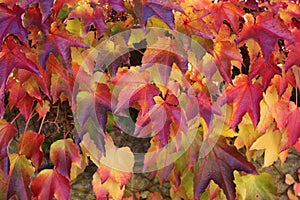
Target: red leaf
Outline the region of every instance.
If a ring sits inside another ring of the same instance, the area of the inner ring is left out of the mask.
[[[300,107],[297,107],[295,104],[291,103],[291,111],[288,117],[287,122],[287,131],[288,135],[289,143],[291,146],[297,143],[297,142],[300,137],[300,120],[299,122],[300,116]]]
[[[168,96],[173,96],[172,99],[166,97],[166,100],[160,99],[149,111],[145,115],[139,114],[137,118],[136,127],[134,133],[135,135],[139,135],[141,137],[151,134],[155,135],[153,139],[158,144],[160,149],[161,148],[168,144],[168,143],[172,134],[176,135],[178,131],[182,130],[185,134],[187,131],[187,124],[180,107],[177,107],[178,99],[175,103],[175,105],[169,104],[169,102],[174,102],[173,97],[177,99],[173,94]]]
[[[0,116],[3,116],[4,112],[4,107],[3,103],[6,85],[6,82],[8,77],[13,69],[14,68],[19,68],[27,70],[34,73],[39,74],[39,72],[36,68],[36,64],[33,61],[29,60],[21,50],[22,46],[16,43],[12,37],[8,37],[6,41],[2,51],[0,53],[0,73],[1,71],[0,80],[0,99],[1,103],[0,108]]]
[[[161,74],[163,80],[167,83],[173,63],[174,63],[179,67],[183,74],[187,71],[188,67],[187,54],[183,46],[182,40],[179,39],[181,38],[175,39],[168,38],[167,40],[165,37],[159,37],[158,39],[157,37],[157,41],[155,44],[155,48],[147,48],[144,54],[142,61],[142,69],[145,69],[156,64],[162,65],[163,66],[158,66],[158,68],[167,68],[166,71],[167,71],[165,76]]]
[[[16,108],[18,108],[25,119],[25,120],[29,120],[30,114],[32,113],[32,109],[34,104],[34,99],[28,95],[27,95],[22,99],[20,99],[22,100],[18,102],[16,106],[18,107]]]
[[[70,172],[72,163],[76,163],[79,168],[80,168],[81,164],[81,158],[80,156],[78,147],[73,143],[72,139],[64,139],[56,141],[51,145],[50,150],[50,159],[53,163],[55,167],[56,170],[61,174],[69,179],[70,177]]]
[[[300,66],[300,61],[299,57],[300,53],[300,31],[297,29],[295,29],[292,33],[295,39],[295,43],[291,43],[287,44],[287,49],[289,49],[290,50],[284,67],[286,71],[294,65]]]
[[[170,0],[163,1],[157,0],[145,0],[147,1],[134,0],[134,8],[137,15],[141,20],[143,26],[146,26],[148,19],[152,17],[153,16],[155,16],[159,18],[165,22],[171,29],[175,29],[174,18],[173,10],[178,11],[184,13],[183,9],[181,7],[177,2]]]
[[[234,170],[243,171],[247,173],[257,174],[255,167],[244,157],[239,153],[235,147],[227,144],[226,137],[221,136],[216,144],[205,158],[199,161],[199,166],[195,167],[197,168],[196,173],[194,177],[194,197],[197,198],[199,194],[203,193],[211,180],[218,184],[223,190],[227,198],[228,199],[232,200],[236,199],[235,190],[234,178],[233,173]],[[206,145],[210,145],[208,142]]]
[[[27,159],[31,159],[32,162],[34,166],[38,169],[40,166],[43,160],[44,155],[41,149],[41,145],[43,144],[44,140],[44,134],[39,134],[32,131],[28,131],[21,136],[19,140],[18,150],[19,154],[21,154],[25,155]]]
[[[36,200],[42,199],[45,200],[52,200],[54,195],[55,199],[66,200],[70,199],[70,193],[71,187],[68,179],[60,174],[57,170],[48,169],[44,169],[46,170],[41,171],[37,176],[33,178],[31,186],[31,190],[33,194],[33,199]]]
[[[118,103],[114,112],[118,112],[131,107],[134,103],[138,103],[141,109],[140,110],[142,115],[149,111],[149,110],[155,103],[153,97],[159,95],[160,91],[156,86],[150,83],[150,75],[147,71],[141,72],[137,71],[133,69],[133,70],[122,72],[124,73],[119,73],[113,81],[114,84],[121,87],[121,91],[118,95]]]
[[[230,121],[230,127],[232,128],[237,126],[240,122],[247,111],[255,127],[258,124],[260,116],[260,102],[262,98],[262,86],[258,83],[251,84],[247,76],[242,74],[235,78],[233,85],[228,86],[226,90],[227,103],[231,104],[232,106],[232,113]]]
[[[18,36],[20,40],[27,41],[27,31],[23,26],[21,17],[24,12],[24,10],[18,6],[14,5],[12,10],[8,8],[6,4],[2,3],[0,5],[0,41],[2,45],[3,40],[7,35],[12,34]],[[1,46],[0,50],[2,50]]]
[[[17,195],[19,199],[30,200],[32,195],[28,186],[29,186],[31,180],[31,176],[32,176],[34,172],[34,168],[32,166],[30,161],[26,159],[23,155],[12,154],[11,156],[10,154],[10,159],[11,165],[8,180],[8,184],[7,199],[10,199],[13,195]]]
[[[17,130],[15,127],[15,125],[9,123],[1,119],[0,120],[0,170],[1,170],[7,175],[9,172],[9,167],[8,150],[8,146],[12,138],[16,135],[17,131]]]
[[[225,19],[230,25],[234,33],[238,33],[240,22],[239,18],[243,16],[244,15],[244,11],[242,7],[235,3],[228,1],[224,2],[222,1],[215,4],[213,5],[212,10],[212,15],[210,16],[214,22],[213,25],[214,23],[217,32],[219,32],[221,26],[224,22]]]
[[[79,18],[83,21],[84,25],[84,33],[87,34],[89,30],[91,25],[93,24],[97,30],[97,38],[100,38],[106,29],[107,27],[104,21],[104,17],[102,8],[98,7],[98,6],[94,8],[93,8],[86,5],[80,7],[78,7],[69,14],[67,20],[73,18]]]
[[[62,63],[68,70],[71,65],[71,52],[70,48],[73,47],[78,47],[87,48],[87,45],[74,38],[66,31],[59,30],[59,28],[54,26],[57,24],[52,24],[52,27],[50,33],[45,36],[45,37],[38,48],[39,53],[39,57],[38,59],[42,66],[45,68],[46,62],[50,54],[51,53],[60,60],[61,64]]]
[[[263,88],[266,89],[274,76],[277,74],[281,75],[281,70],[277,65],[277,61],[276,63],[274,54],[272,54],[270,59],[268,60],[270,61],[266,64],[262,57],[260,57],[253,62],[250,67],[249,78],[251,81],[254,77],[255,79],[258,75],[262,77]]]
[[[269,12],[261,12],[256,18],[256,20],[254,20],[253,16],[248,14],[245,18],[246,22],[237,40],[238,43],[251,38],[255,40],[260,46],[262,50],[264,58],[267,63],[273,50],[275,50],[275,46],[279,39],[284,39],[289,41],[293,41],[292,35],[288,28],[283,22],[278,15],[273,16],[273,13]]]

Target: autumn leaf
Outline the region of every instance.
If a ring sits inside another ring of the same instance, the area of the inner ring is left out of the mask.
[[[253,143],[250,149],[250,150],[254,150],[254,149],[258,150],[265,149],[264,159],[264,163],[263,167],[267,167],[273,164],[278,158],[279,154],[279,150],[281,139],[281,134],[279,130],[274,130],[274,126],[270,126],[268,130]]]
[[[12,9],[9,9],[7,5],[3,3],[0,3],[0,28],[0,40],[1,44],[7,35],[12,34],[18,36],[20,40],[27,41],[27,31],[23,26],[21,17],[25,10],[15,4]],[[2,48],[0,45],[0,50],[2,50]]]
[[[118,70],[118,68],[122,66],[122,64],[127,64],[129,61],[129,57],[130,55],[128,47],[124,38],[118,37],[113,37],[103,43],[102,45],[98,45],[97,48],[97,52],[98,54],[95,60],[95,66],[94,71],[100,70],[104,72],[107,68],[113,77],[115,76]]]
[[[240,171],[244,171],[248,173],[257,174],[255,167],[245,158],[238,152],[236,148],[227,144],[225,137],[221,136],[216,144],[209,153],[209,154],[199,161],[199,166],[196,167],[194,179],[194,198],[197,198],[199,194],[203,192],[208,185],[210,180],[212,180],[220,186],[223,190],[227,198],[233,200],[236,198],[233,171],[236,170]],[[210,145],[208,142],[206,145]]]
[[[51,53],[60,60],[61,63],[68,69],[70,68],[71,64],[71,47],[78,47],[87,48],[88,46],[81,42],[77,39],[75,38],[66,31],[61,30],[60,31],[58,27],[54,27],[56,26],[56,24],[52,24],[51,29],[49,34],[45,35],[45,36],[40,43],[38,47],[38,50],[39,54],[38,59],[40,63],[43,67],[45,70],[46,66],[46,62],[50,54]]]
[[[144,72],[140,72],[136,70],[132,70],[121,73],[119,73],[113,81],[115,85],[120,87],[121,90],[118,94],[118,102],[114,111],[116,113],[128,108],[134,104],[134,103],[138,103],[140,106],[140,111],[142,115],[148,112],[155,103],[153,97],[159,95],[160,93],[159,89],[155,85],[151,84],[149,72],[145,71]]]
[[[153,0],[148,0],[144,1],[138,0],[134,0],[133,2],[135,6],[134,5],[135,12],[140,19],[143,26],[145,27],[147,24],[148,19],[154,16],[157,17],[166,23],[171,29],[175,29],[174,18],[173,10],[178,11],[184,13],[183,9],[181,7],[177,2],[170,0],[165,1]]]
[[[260,118],[260,109],[259,105],[262,98],[262,86],[258,83],[251,83],[246,75],[238,75],[234,80],[233,84],[226,88],[226,95],[227,99],[226,100],[232,107],[232,112],[230,120],[230,127],[235,127],[239,124],[242,119],[243,115],[248,112],[255,128],[258,123]]]
[[[96,114],[99,124],[102,129],[103,133],[107,132],[106,131],[106,128],[108,115],[107,113],[112,110],[112,105],[114,109],[114,101],[111,94],[110,89],[107,85],[102,83],[98,83],[97,86],[94,97],[95,98],[94,102],[95,104],[95,110]]]
[[[41,149],[41,147],[44,141],[44,136],[43,134],[39,134],[32,131],[27,131],[20,137],[18,145],[18,150],[19,154],[24,155],[25,155],[27,159],[31,159],[32,162],[34,166],[38,169],[43,161],[44,155]],[[32,142],[33,140],[34,142],[34,143]]]
[[[262,12],[257,16],[255,21],[251,14],[247,14],[243,17],[246,21],[241,32],[239,34],[237,39],[237,43],[253,38],[257,42],[258,42],[262,50],[265,62],[268,63],[270,57],[273,50],[275,50],[275,46],[279,39],[283,39],[289,41],[294,41],[291,33],[287,27],[283,22],[278,15],[273,16],[273,13],[269,12]]]
[[[286,62],[284,66],[285,70],[287,70],[293,66],[294,65],[300,66],[300,62],[298,58],[299,56],[300,38],[299,40],[300,35],[300,31],[298,29],[294,29],[292,33],[295,40],[295,42],[293,43],[291,42],[287,44],[287,48],[289,51],[289,53]]]
[[[57,171],[64,176],[69,179],[70,177],[70,172],[72,163],[77,163],[78,167],[82,166],[81,165],[81,158],[80,156],[78,147],[73,143],[72,139],[61,139],[63,140],[58,140],[53,143],[50,148],[50,159],[53,163]]]
[[[37,176],[33,178],[31,186],[31,190],[33,195],[33,199],[40,200],[38,199],[52,200],[53,196],[57,199],[66,200],[70,199],[70,193],[71,187],[68,179],[64,176],[60,174],[57,170],[49,169],[45,169],[40,172]]]
[[[9,172],[9,165],[8,150],[8,146],[13,137],[17,134],[17,130],[15,127],[15,125],[9,123],[2,119],[0,121],[0,161],[0,168],[7,176]]]
[[[217,67],[221,75],[226,82],[231,83],[232,81],[231,74],[233,63],[237,63],[239,64],[239,66],[242,61],[242,55],[241,55],[239,50],[232,42],[228,41],[219,41],[221,42],[217,42],[214,44],[213,55]]]
[[[142,59],[142,70],[144,70],[157,64],[158,68],[158,69],[163,68],[167,72],[160,71],[160,76],[162,77],[163,83],[165,83],[166,84],[169,78],[172,67],[174,63],[178,66],[182,73],[186,72],[188,68],[187,54],[184,48],[183,47],[183,41],[178,38],[169,38],[158,36],[158,37],[155,43],[152,48],[147,48]]]
[[[69,14],[66,20],[68,20],[74,18],[79,18],[83,21],[84,27],[84,33],[87,34],[89,30],[91,25],[93,24],[97,30],[96,39],[100,38],[104,32],[106,30],[107,26],[104,21],[104,17],[102,8],[95,6],[95,8],[90,7],[85,4],[81,5],[83,6],[79,6]]]
[[[29,186],[31,179],[32,174],[33,175],[34,171],[34,167],[32,166],[30,161],[26,159],[27,158],[23,155],[12,154],[11,153],[10,158],[11,165],[7,183],[8,184],[7,197],[6,199],[10,199],[13,195],[17,195],[19,199],[30,200],[32,195]]]
[[[263,199],[267,200],[278,199],[278,196],[277,189],[274,183],[270,174],[264,172],[258,175],[246,174],[248,175],[241,175],[237,172],[234,172],[235,182],[237,186],[236,188],[237,192],[237,195],[238,199]]]
[[[35,109],[36,111],[39,115],[39,119],[40,119],[46,116],[48,112],[49,114],[50,110],[50,102],[47,100],[46,100],[42,101],[43,102],[37,104]]]
[[[290,103],[290,112],[287,119],[287,131],[288,135],[289,143],[291,146],[295,144],[298,140],[300,137],[300,124],[298,121],[298,120],[300,116],[300,107],[296,107],[298,106],[293,103]]]
[[[22,46],[17,43],[16,42],[12,37],[8,37],[5,42],[5,45],[0,53],[0,64],[1,68],[0,83],[1,86],[0,91],[0,116],[3,116],[4,112],[4,107],[3,102],[5,93],[6,83],[7,79],[11,72],[14,68],[18,68],[27,70],[33,73],[40,74],[38,70],[36,69],[36,65],[32,60],[28,59],[24,53],[22,51]]]
[[[262,57],[257,58],[251,65],[250,68],[249,75],[249,79],[251,80],[260,76],[262,77],[262,80],[263,88],[266,89],[270,83],[273,77],[277,74],[281,75],[281,70],[277,65],[277,61],[274,59],[276,58],[274,54],[271,54],[270,58],[267,64],[266,63]]]
[[[209,17],[209,19],[213,20],[216,32],[219,32],[221,26],[224,22],[225,19],[230,25],[233,31],[233,32],[237,34],[239,30],[240,22],[239,18],[244,16],[244,11],[242,7],[238,4],[233,2],[228,1],[226,2],[221,1],[213,5],[211,9],[211,14]]]

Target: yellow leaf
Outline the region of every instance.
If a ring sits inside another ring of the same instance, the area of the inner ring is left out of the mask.
[[[278,159],[280,143],[281,141],[281,132],[277,130],[276,131],[272,130],[274,129],[274,126],[271,126],[267,131],[267,132],[257,139],[253,144],[250,149],[251,150],[260,150],[265,149],[264,163],[263,167],[267,167],[271,165]]]

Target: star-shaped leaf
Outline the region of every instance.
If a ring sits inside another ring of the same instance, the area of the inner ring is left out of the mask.
[[[278,15],[273,16],[273,13],[269,12],[262,12],[257,16],[255,21],[252,15],[248,14],[244,17],[246,21],[242,30],[239,34],[237,41],[239,43],[243,41],[251,38],[258,42],[262,50],[263,55],[266,62],[267,63],[270,57],[273,50],[275,50],[275,46],[279,39],[284,39],[289,41],[293,41],[292,35],[288,28],[283,22]]]
[[[52,27],[50,33],[46,35],[45,36],[38,47],[39,55],[38,59],[41,64],[45,69],[46,67],[46,62],[51,52],[55,57],[57,57],[62,64],[68,69],[70,68],[71,64],[71,47],[78,47],[87,48],[88,46],[81,42],[77,39],[75,38],[66,31],[59,30],[59,28],[54,24],[52,24]]]
[[[218,184],[223,190],[228,200],[234,200],[236,197],[233,171],[235,170],[242,171],[249,173],[255,174],[257,173],[255,167],[244,157],[239,153],[235,147],[228,145],[225,137],[221,136],[218,141],[205,158],[199,160],[199,166],[196,167],[196,172],[194,178],[194,198],[197,198],[199,194],[203,193],[211,180]],[[208,142],[206,145],[210,145]]]
[[[167,24],[171,29],[175,29],[174,19],[174,15],[173,11],[179,11],[183,13],[184,12],[180,5],[175,1],[171,0],[162,1],[158,0],[142,0],[144,1],[138,0],[134,0],[134,4],[135,6],[134,8],[137,15],[141,20],[142,26],[146,26],[148,19],[152,17],[153,16],[155,16],[159,18]]]
[[[0,42],[2,45],[3,40],[7,35],[12,34],[18,36],[20,40],[27,41],[27,31],[23,26],[21,17],[24,12],[24,9],[16,5],[14,5],[12,10],[8,8],[6,4],[2,3],[0,3],[0,30]],[[2,47],[0,47],[0,50],[2,50]]]
[[[251,83],[246,75],[241,74],[235,78],[233,84],[226,88],[226,102],[232,105],[232,112],[230,122],[230,127],[236,127],[240,122],[247,111],[255,127],[258,124],[260,116],[260,102],[262,98],[262,86],[258,83]]]

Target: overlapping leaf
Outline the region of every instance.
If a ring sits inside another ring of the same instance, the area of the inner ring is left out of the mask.
[[[14,68],[18,68],[25,69],[33,73],[39,74],[39,72],[36,68],[36,64],[31,60],[27,58],[25,54],[20,50],[22,49],[21,45],[17,44],[13,38],[9,37],[6,41],[2,51],[0,53],[0,62],[1,70],[0,68],[1,73],[0,78],[0,109],[0,116],[3,116],[4,112],[4,107],[3,103],[7,79],[13,69]]]
[[[243,41],[251,38],[258,42],[262,50],[263,55],[266,62],[268,62],[271,54],[275,47],[275,46],[279,39],[283,39],[289,41],[294,41],[291,33],[283,22],[278,15],[273,16],[273,13],[269,12],[262,12],[257,16],[255,20],[251,14],[248,14],[244,17],[246,21],[241,32],[239,34],[237,41],[239,43]],[[256,34],[259,32],[261,34]]]
[[[256,170],[254,166],[245,158],[239,153],[235,147],[228,145],[224,137],[220,137],[220,138],[216,144],[205,158],[199,160],[199,166],[196,168],[197,170],[194,177],[194,197],[197,198],[199,194],[203,193],[209,182],[211,179],[220,186],[223,190],[227,198],[227,199],[234,200],[236,197],[234,180],[233,171],[236,170],[240,171],[244,171],[248,173],[256,174]]]
[[[9,175],[7,182],[8,186],[7,194],[7,198],[5,199],[8,199],[14,195],[16,195],[19,199],[30,200],[32,195],[29,186],[31,179],[32,174],[33,175],[34,171],[34,167],[32,166],[30,161],[26,159],[27,158],[23,155],[12,154],[10,155],[10,159],[11,165]]]

